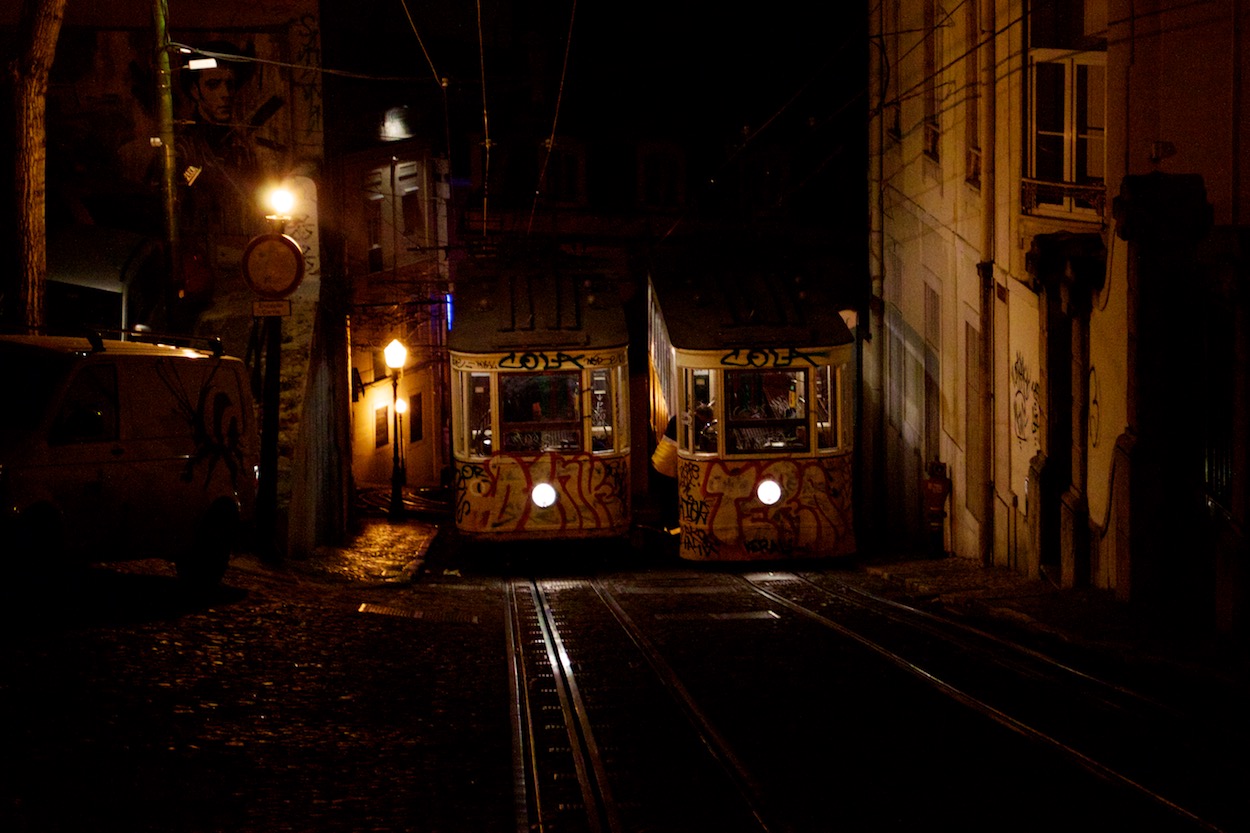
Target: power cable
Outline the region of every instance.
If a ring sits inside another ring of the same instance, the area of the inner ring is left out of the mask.
[[[573,0],[573,4],[571,8],[561,73],[550,135],[546,144],[546,151],[540,169],[527,229],[527,235],[531,233],[536,210],[545,179],[547,168],[556,143],[556,129],[567,75],[574,23],[577,7],[577,0]]]
[[[477,24],[477,30],[479,46],[479,60],[482,89],[483,142],[484,158],[483,163],[482,232],[485,236],[487,229],[487,211],[489,190],[490,158],[491,141],[489,131],[489,119],[487,105],[484,45],[481,10],[481,0],[476,0]]]

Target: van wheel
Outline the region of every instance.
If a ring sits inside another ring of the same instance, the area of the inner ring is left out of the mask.
[[[217,510],[209,512],[200,526],[186,553],[176,561],[175,565],[179,581],[189,589],[198,590],[212,589],[220,583],[228,567],[236,525],[236,519],[233,513]]]

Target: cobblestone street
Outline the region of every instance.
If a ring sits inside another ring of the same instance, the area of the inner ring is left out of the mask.
[[[515,564],[468,558],[445,539],[435,522],[416,514],[401,524],[368,515],[344,547],[321,547],[311,559],[269,563],[250,555],[236,556],[222,589],[204,599],[181,593],[171,565],[154,560],[115,565],[3,588],[4,643],[0,676],[0,828],[6,831],[363,831],[478,831],[515,829],[518,817],[501,576],[549,567],[558,576],[561,563],[543,559],[527,562],[517,547],[506,549]],[[840,580],[1068,651],[1090,649],[1114,657],[1142,681],[1157,684],[1225,710],[1246,690],[1245,651],[1223,652],[1213,643],[1163,640],[1105,594],[1069,591],[956,559],[921,561],[894,559],[834,568]],[[661,540],[643,540],[624,568],[671,567],[688,575],[731,568],[666,561]],[[612,566],[606,553],[581,551],[575,567]]]
[[[326,556],[319,564],[263,565],[247,557],[237,559],[220,593],[200,603],[180,596],[166,565],[150,562],[88,571],[69,584],[46,588],[6,604],[4,663],[0,670],[1,828],[10,831],[85,830],[500,830],[512,824],[509,726],[497,603],[477,586],[444,586],[436,590],[388,585],[404,567],[385,526],[375,529],[372,558]]]

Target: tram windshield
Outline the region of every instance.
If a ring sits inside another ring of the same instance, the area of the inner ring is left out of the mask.
[[[805,371],[770,369],[728,370],[724,372],[726,436],[726,454],[738,454],[810,450],[807,413],[807,380]]]
[[[534,452],[554,450],[581,450],[581,423],[579,411],[580,373],[576,371],[548,373],[506,373],[499,376],[501,408],[500,427],[503,452]]]
[[[620,424],[623,367],[609,367],[596,369],[550,372],[509,372],[487,371],[459,372],[456,389],[464,422],[456,434],[456,450],[474,457],[487,457],[500,452],[527,453],[592,451],[598,453],[617,453],[628,444],[627,436]]]

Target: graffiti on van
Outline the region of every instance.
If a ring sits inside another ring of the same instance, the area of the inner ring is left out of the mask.
[[[237,484],[244,453],[242,433],[242,415],[237,395],[232,397],[228,390],[214,385],[221,363],[214,363],[209,371],[202,375],[196,371],[207,368],[197,367],[187,374],[188,363],[158,362],[157,373],[174,400],[178,416],[188,429],[194,448],[181,476],[183,482],[191,482],[199,468],[203,467],[203,486],[208,487],[219,464],[227,470],[232,484]],[[223,376],[232,387],[235,380],[232,374],[224,372]],[[193,398],[191,392],[198,381],[198,389]]]

